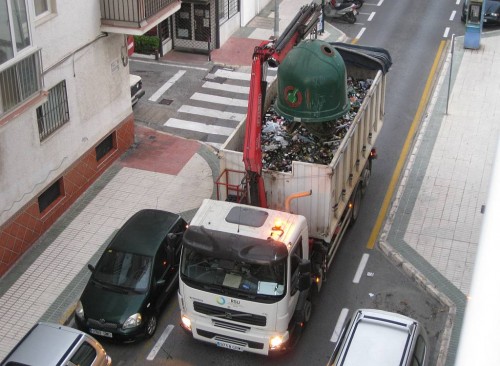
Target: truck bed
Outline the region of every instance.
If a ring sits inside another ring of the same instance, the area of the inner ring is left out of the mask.
[[[350,197],[359,182],[361,173],[367,162],[383,124],[386,80],[383,68],[373,67],[364,62],[358,62],[360,57],[346,57],[341,53],[346,64],[347,76],[356,79],[373,79],[372,84],[352,123],[329,164],[318,164],[294,161],[290,172],[263,170],[262,174],[264,178],[269,208],[285,211],[285,201],[288,196],[300,192],[311,192],[310,196],[299,198],[291,202],[291,212],[305,216],[309,224],[310,236],[330,243]],[[242,149],[244,144],[245,124],[243,120],[219,151],[220,171],[245,171]],[[277,79],[268,88],[264,106],[266,111],[276,98]],[[243,175],[232,173],[222,177],[229,185],[240,186]],[[221,192],[220,200],[228,199],[223,195],[228,192]]]

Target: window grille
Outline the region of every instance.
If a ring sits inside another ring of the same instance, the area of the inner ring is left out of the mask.
[[[50,89],[47,102],[46,102],[37,108],[37,117],[40,141],[42,141],[63,125],[69,121],[69,110],[67,96],[66,85],[65,81],[63,81]]]
[[[222,24],[239,12],[239,0],[219,0],[219,7],[218,12],[219,20],[219,24]]]

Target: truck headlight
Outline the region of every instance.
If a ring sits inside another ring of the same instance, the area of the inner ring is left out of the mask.
[[[124,323],[122,328],[125,329],[127,329],[137,327],[141,325],[142,321],[142,317],[140,313],[136,313],[136,314],[130,316]]]
[[[84,312],[83,307],[81,301],[78,301],[76,306],[75,313],[80,319],[84,319]]]
[[[184,315],[182,315],[181,320],[181,324],[186,330],[191,331],[191,320],[187,317]]]
[[[285,344],[289,337],[288,331],[283,334],[280,334],[272,336],[269,341],[269,346],[271,350],[277,350],[281,348]]]

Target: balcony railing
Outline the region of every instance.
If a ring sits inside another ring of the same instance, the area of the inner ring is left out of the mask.
[[[43,87],[42,66],[41,50],[38,50],[27,56],[10,66],[0,71],[0,117],[8,113],[42,91]]]
[[[100,0],[101,12],[101,22],[103,26],[125,27],[129,27],[137,29],[142,28],[151,22],[150,19],[156,19],[162,16],[166,18],[180,8],[180,0]]]

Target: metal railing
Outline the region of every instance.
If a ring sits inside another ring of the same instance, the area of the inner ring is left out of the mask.
[[[42,90],[43,86],[41,50],[38,50],[27,56],[5,69],[0,71],[0,116],[1,116],[11,111]]]
[[[100,4],[101,8],[101,16],[103,20],[138,23],[138,24],[156,14],[166,7],[174,3],[178,3],[178,0],[101,0]]]

